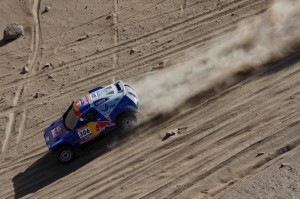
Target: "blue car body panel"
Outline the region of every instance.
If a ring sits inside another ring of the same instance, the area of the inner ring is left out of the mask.
[[[134,113],[138,112],[138,99],[137,95],[130,85],[125,84],[121,81],[118,81],[114,84],[112,84],[105,87],[97,87],[89,91],[89,94],[86,95],[72,103],[72,104],[63,116],[59,118],[50,125],[44,130],[44,136],[46,144],[48,147],[50,152],[54,152],[56,148],[62,144],[66,144],[78,148],[83,144],[84,144],[101,134],[101,135],[110,131],[116,127],[116,122],[118,115],[124,112],[129,111]],[[74,113],[74,117],[76,120],[73,129],[68,129],[65,125],[65,119],[70,112]],[[93,117],[85,119],[92,114]]]

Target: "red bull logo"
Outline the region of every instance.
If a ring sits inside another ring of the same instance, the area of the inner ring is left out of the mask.
[[[99,121],[101,122],[97,122],[96,127],[96,132],[100,132],[104,131],[106,127],[114,126],[115,124],[110,121]]]

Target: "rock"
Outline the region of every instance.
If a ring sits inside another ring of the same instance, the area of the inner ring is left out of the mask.
[[[170,137],[175,135],[177,133],[173,132],[167,132],[163,138],[162,137],[162,141],[164,141],[168,139]]]
[[[42,10],[42,14],[49,12],[51,8],[50,6],[46,5],[43,11]]]
[[[4,30],[3,36],[3,40],[6,41],[13,40],[18,38],[23,35],[24,32],[23,27],[22,25],[19,25],[15,23],[11,24],[8,24]]]
[[[264,152],[260,152],[255,156],[258,157],[265,154]]]
[[[49,7],[51,6],[45,6],[45,7],[44,11],[47,12],[49,12],[51,8]]]
[[[89,38],[89,37],[88,33],[86,36],[82,37],[81,36],[78,40],[77,38],[77,41],[82,41]]]
[[[53,76],[50,74],[48,74],[48,78],[51,79],[53,79]]]
[[[136,51],[136,49],[132,48],[129,53],[131,55],[135,53]]]
[[[189,127],[179,127],[181,128],[177,128],[170,130],[164,134],[162,135],[160,135],[160,137],[162,140],[163,141],[164,141],[171,137],[172,136],[178,135],[177,136],[181,134],[186,132],[188,128]]]
[[[26,66],[24,66],[21,72],[21,74],[25,74],[29,72],[29,68]]]
[[[106,18],[107,21],[109,19],[112,18],[112,15],[108,15]]]
[[[46,63],[43,67],[43,69],[48,68],[53,64],[49,63]]]
[[[182,127],[184,128],[179,128],[173,129],[169,131],[166,133],[165,134],[162,138],[162,141],[164,141],[172,136],[176,135],[177,134],[181,134],[182,132],[180,131],[185,130],[188,128],[186,127]]]
[[[280,168],[282,168],[288,166],[286,163],[281,163],[279,167]]]
[[[136,54],[135,53],[139,53],[140,54],[142,51],[134,48],[131,48],[131,50],[129,52],[130,55]],[[141,56],[139,55],[139,56]]]
[[[36,93],[34,96],[34,98],[38,98],[39,97],[39,93]]]

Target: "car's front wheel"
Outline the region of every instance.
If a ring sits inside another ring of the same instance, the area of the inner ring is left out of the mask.
[[[75,156],[74,149],[73,151],[72,147],[68,146],[64,146],[58,149],[56,154],[57,158],[58,161],[63,164],[67,164],[73,160]]]
[[[122,113],[117,119],[117,125],[120,130],[122,130],[127,131],[132,129],[136,126],[137,122],[137,118],[136,117],[133,113],[129,112],[124,112],[126,113]]]

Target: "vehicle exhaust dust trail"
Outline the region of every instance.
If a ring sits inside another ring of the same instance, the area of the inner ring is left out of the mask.
[[[298,48],[300,43],[300,0],[276,0],[268,10],[263,14],[239,23],[236,29],[224,37],[217,45],[213,46],[204,54],[198,54],[194,52],[195,58],[183,64],[178,64],[170,68],[150,76],[139,82],[134,86],[139,94],[141,103],[141,110],[146,114],[156,114],[171,111],[176,108],[186,100],[200,92],[210,88],[214,88],[217,84],[234,81],[234,75],[240,72],[247,72],[258,69],[269,63],[276,61],[290,54]]]

